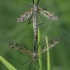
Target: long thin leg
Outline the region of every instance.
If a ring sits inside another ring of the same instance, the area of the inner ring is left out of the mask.
[[[45,45],[45,44],[41,47],[42,49]],[[41,42],[40,46],[42,44]]]
[[[38,6],[39,1],[40,0],[37,0],[37,4]],[[34,0],[33,0],[33,4],[34,4]]]
[[[37,6],[39,4],[39,0],[37,2]]]
[[[31,24],[31,22],[32,24],[31,19],[33,15],[32,14],[29,20],[28,24]]]
[[[40,57],[39,58],[43,60],[41,61],[47,62],[47,61]]]
[[[43,42],[38,44],[41,45],[45,43],[45,42],[46,41]]]
[[[29,70],[30,70],[32,64],[32,60],[29,67]]]
[[[31,6],[26,3],[24,4],[28,6],[29,7],[33,7]]]
[[[40,25],[45,23],[45,22],[41,16],[40,13],[39,15],[41,18],[43,22],[43,23],[38,24]]]
[[[28,48],[26,44],[24,42],[23,44],[25,48],[27,47]]]
[[[39,66],[40,69],[40,66],[38,60],[37,61],[37,62]]]
[[[44,41],[45,42],[40,43],[42,42],[39,42],[38,46],[40,45],[42,45],[41,49],[42,48],[46,45],[44,43],[46,42]],[[37,48],[38,51],[38,47]]]
[[[33,4],[34,4],[34,0],[33,0]]]
[[[27,60],[27,61],[22,64],[22,66],[26,64],[31,58]]]
[[[31,52],[32,50],[28,47],[27,46],[27,45],[23,43],[24,46],[23,47],[30,50]]]
[[[39,57],[45,64],[46,66],[47,61],[40,57]],[[40,68],[40,65],[39,66]]]
[[[38,47],[39,45],[43,45],[42,44],[46,42],[44,41],[45,42],[40,43],[42,42],[39,42]],[[46,45],[45,44],[44,45],[40,48],[42,48]],[[37,46],[37,51],[38,49],[38,48]]]
[[[41,49],[44,48],[45,44],[41,47]]]

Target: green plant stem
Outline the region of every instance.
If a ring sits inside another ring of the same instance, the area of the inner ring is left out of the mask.
[[[39,52],[41,47],[40,44],[40,30],[38,25],[38,50]],[[38,57],[40,67],[39,70],[42,70],[42,60],[39,58]],[[37,0],[34,0],[35,3],[37,3]],[[38,56],[41,57],[41,55]]]
[[[47,50],[47,70],[50,70],[50,55],[49,50]],[[46,35],[46,43],[48,49],[48,47],[48,39]]]
[[[35,3],[37,3],[37,0],[34,0]]]
[[[38,44],[39,48],[38,46],[38,50],[39,52],[41,48],[40,43],[40,30],[38,26]],[[39,57],[39,64],[40,66],[39,70],[42,70],[42,61]],[[41,55],[38,56],[41,57]]]

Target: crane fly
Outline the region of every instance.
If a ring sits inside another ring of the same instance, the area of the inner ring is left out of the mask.
[[[58,16],[57,18],[54,14],[52,14],[49,12],[39,7],[38,6],[39,0],[36,2],[38,3],[34,3],[34,0],[33,1],[33,5],[28,11],[21,15],[17,18],[17,22],[21,22],[29,18],[30,16],[30,20],[31,19],[33,15],[33,25],[34,37],[34,49],[36,46],[36,42],[38,34],[38,13],[40,13],[45,16],[45,17],[50,19],[53,20],[58,20]],[[29,20],[29,22],[30,22],[30,21]]]
[[[19,51],[27,54],[31,56],[29,60],[26,61],[23,65],[29,61],[31,59],[35,60],[34,61],[34,64],[37,60],[39,55],[48,50],[55,46],[59,41],[59,38],[56,38],[52,40],[49,42],[48,49],[45,44],[42,49],[40,51],[36,52],[33,51],[33,52],[28,49],[26,49],[26,47],[20,45],[20,44],[13,42],[10,41],[9,43],[10,47],[16,50],[20,50]]]
[[[58,20],[58,17],[51,13],[47,11],[46,10],[39,7],[38,6],[38,2],[34,4],[28,11],[21,15],[17,18],[17,22],[21,22],[27,19],[33,15],[34,15],[34,12],[37,11],[37,13],[41,13],[43,15],[47,18],[53,20]],[[34,1],[35,0],[33,0],[33,1]],[[38,0],[38,1],[39,1],[40,0]]]

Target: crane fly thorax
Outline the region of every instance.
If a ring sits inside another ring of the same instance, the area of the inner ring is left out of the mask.
[[[36,62],[37,57],[37,53],[34,52],[33,55],[34,62]]]
[[[37,4],[34,4],[33,6],[35,12],[36,10],[37,12],[38,8]]]

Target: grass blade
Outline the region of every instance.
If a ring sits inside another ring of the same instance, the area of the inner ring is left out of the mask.
[[[38,44],[39,48],[38,46],[38,50],[39,52],[41,48],[40,43],[40,30],[38,25]],[[39,62],[40,68],[39,70],[42,70],[42,60],[39,58]],[[43,56],[39,55],[39,57],[41,57]]]
[[[50,55],[49,50],[47,50],[47,70],[50,70]],[[48,47],[48,39],[46,35],[46,43],[48,49]]]
[[[15,68],[8,62],[1,56],[0,55],[0,59],[3,64],[10,70],[18,70]]]

